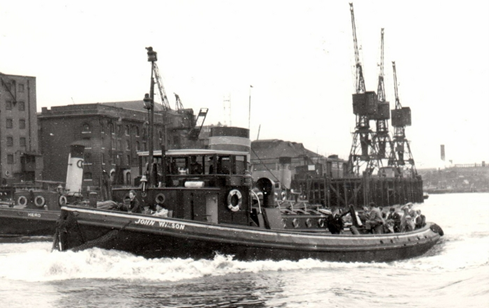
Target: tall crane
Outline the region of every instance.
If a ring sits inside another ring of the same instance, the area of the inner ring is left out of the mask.
[[[375,169],[380,167],[382,163],[378,158],[378,150],[373,140],[373,132],[371,131],[369,122],[371,118],[377,114],[377,94],[373,91],[366,91],[362,67],[360,60],[359,53],[354,14],[353,4],[349,3],[350,7],[355,59],[355,67],[356,73],[355,77],[356,83],[355,87],[356,93],[352,95],[353,105],[353,112],[356,117],[356,123],[355,130],[353,134],[353,140],[349,156],[348,165],[348,173],[356,175],[360,175],[362,171],[372,174]]]
[[[180,111],[184,109],[183,104],[181,101],[181,100],[178,94],[176,93],[174,93],[175,97],[175,104],[176,110]]]
[[[393,144],[397,159],[397,165],[403,168],[401,175],[406,175],[412,177],[417,176],[417,173],[414,160],[412,154],[408,140],[406,138],[405,131],[405,127],[411,125],[411,111],[409,107],[402,107],[399,99],[396,66],[394,61],[392,60],[395,96],[395,109],[391,110],[392,116],[392,125],[394,128],[394,136]]]
[[[380,55],[379,72],[377,92],[377,99],[378,101],[377,112],[374,118],[376,125],[376,130],[374,138],[374,142],[377,146],[379,159],[388,159],[387,164],[396,169],[396,158],[390,134],[389,133],[388,121],[390,117],[390,112],[389,103],[386,99],[384,80],[384,27],[381,30],[381,38]]]

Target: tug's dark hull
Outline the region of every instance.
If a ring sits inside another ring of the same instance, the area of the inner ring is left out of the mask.
[[[55,211],[42,209],[36,210],[38,209],[0,208],[0,237],[32,236],[51,236],[54,234],[56,227],[56,222],[58,219],[60,214],[59,210]]]
[[[354,262],[387,262],[420,256],[433,247],[440,238],[440,234],[436,232],[436,225],[430,224],[423,228],[407,233],[368,235],[334,235],[327,233],[311,233],[264,229],[252,227],[216,224],[169,218],[159,218],[151,216],[71,207],[63,207],[59,227],[56,232],[55,244],[61,250],[80,250],[95,247],[124,251],[150,258],[171,257],[190,258],[212,258],[217,253],[231,255],[240,260],[295,260],[307,258],[331,261]]]

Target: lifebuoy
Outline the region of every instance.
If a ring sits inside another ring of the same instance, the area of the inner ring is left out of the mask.
[[[294,218],[292,222],[292,223],[294,227],[294,228],[298,228],[299,226],[299,222],[297,218]]]
[[[61,195],[58,200],[60,206],[63,206],[67,204],[67,200],[66,196],[62,195]]]
[[[35,197],[34,202],[36,206],[40,208],[43,207],[44,207],[45,203],[46,202],[44,197],[41,195],[39,195]]]
[[[240,210],[240,207],[242,203],[242,196],[241,192],[237,189],[234,189],[230,191],[227,198],[228,204],[228,209],[232,211],[232,212],[236,212]],[[236,198],[237,200],[236,204],[233,204],[233,200],[235,200]]]
[[[441,236],[445,235],[444,234],[444,233],[441,227],[436,224],[434,224],[430,226],[430,228],[433,232],[437,233]]]
[[[155,202],[158,204],[163,204],[165,202],[166,198],[164,194],[162,193],[158,193],[160,194],[157,194],[155,198]]]
[[[22,206],[26,206],[28,201],[26,197],[24,196],[20,196],[17,200],[17,204],[21,205]]]
[[[323,228],[325,227],[325,219],[323,218],[319,218],[318,221],[318,227]]]
[[[307,218],[305,223],[308,228],[311,228],[312,227],[312,223],[310,218]]]

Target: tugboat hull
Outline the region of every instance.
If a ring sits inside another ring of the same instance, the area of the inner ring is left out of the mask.
[[[41,210],[31,209],[1,208],[0,211],[0,237],[31,236],[51,236],[54,234],[56,227],[56,222],[60,216],[60,211]]]
[[[124,251],[150,258],[170,257],[191,258],[213,258],[216,253],[230,255],[239,260],[297,260],[307,258],[330,261],[353,262],[387,262],[420,256],[432,248],[441,237],[431,223],[425,227],[408,233],[356,235],[350,234],[333,235],[329,233],[312,233],[265,229],[244,226],[222,225],[168,218],[158,218],[152,216],[69,207],[63,207],[59,225],[55,237],[55,245],[60,250],[80,250],[95,247]]]

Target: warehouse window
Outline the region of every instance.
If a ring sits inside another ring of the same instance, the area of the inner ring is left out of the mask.
[[[82,134],[86,134],[91,133],[90,126],[88,123],[83,123],[82,128]]]

